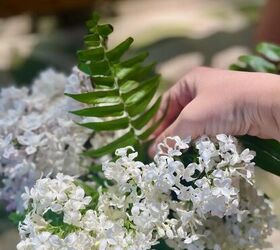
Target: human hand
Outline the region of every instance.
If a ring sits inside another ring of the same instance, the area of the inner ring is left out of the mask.
[[[169,102],[167,113],[159,128],[154,132],[153,137],[157,138],[150,150],[150,154],[154,155],[156,150],[155,145],[162,141],[165,137],[170,136],[178,135],[183,138],[190,136],[194,138],[201,135],[215,135],[221,133],[233,135],[242,135],[247,134],[264,138],[272,138],[280,141],[280,76],[266,73],[261,73],[241,72],[215,69],[203,67],[193,69],[180,80],[169,90],[164,94],[161,106],[155,119],[159,119],[163,114]]]

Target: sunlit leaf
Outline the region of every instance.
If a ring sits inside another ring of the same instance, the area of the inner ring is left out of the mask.
[[[261,57],[253,55],[249,55],[247,56],[243,56],[239,57],[239,60],[244,63],[246,63],[249,67],[251,69],[255,71],[260,72],[276,73],[277,71],[277,69],[275,65],[269,62]]]
[[[137,118],[132,120],[132,124],[136,129],[140,129],[144,127],[153,117],[158,110],[160,105],[161,99],[161,97],[159,97],[155,103],[146,111],[138,117]]]
[[[97,30],[100,36],[104,37],[105,38],[110,34],[113,32],[113,26],[109,24],[105,24],[103,25],[99,25],[97,26]]]
[[[108,121],[97,122],[81,123],[78,124],[87,128],[92,129],[96,131],[110,131],[124,129],[128,127],[129,125],[129,120],[127,117],[124,117],[120,118]]]
[[[269,60],[276,62],[279,62],[280,60],[280,47],[277,45],[269,43],[261,43],[257,45],[256,50],[256,51],[264,56]]]
[[[125,41],[121,43],[117,46],[111,50],[106,53],[107,57],[110,61],[115,62],[119,61],[119,60],[122,56],[129,48],[133,41],[134,40],[130,37],[131,38],[127,38]]]
[[[119,83],[121,85],[127,81],[129,80],[140,81],[144,80],[148,76],[149,76],[154,69],[155,64],[154,63],[144,66],[137,65],[129,69],[121,69],[117,74],[117,75],[120,79]]]
[[[66,93],[64,94],[80,102],[90,104],[95,104],[96,102],[95,100],[99,98],[106,97],[118,97],[118,90],[116,89],[112,89],[114,90],[99,90],[92,92],[88,92],[76,94]]]
[[[125,129],[131,129],[126,134],[116,139],[112,142],[97,149],[87,151],[85,155],[92,157],[99,157],[104,155],[111,154],[118,148],[130,145],[140,145],[141,140],[138,136],[141,129],[147,125],[159,107],[160,97],[155,103],[150,104],[156,93],[160,81],[159,76],[154,74],[154,68],[155,64],[141,65],[149,53],[144,52],[125,60],[120,59],[130,47],[133,41],[130,37],[109,51],[106,46],[108,35],[113,31],[113,27],[108,24],[98,24],[99,19],[99,15],[94,15],[91,21],[87,23],[89,30],[89,34],[84,37],[85,49],[78,52],[78,68],[86,74],[94,90],[90,92],[74,94],[70,93],[65,94],[81,103],[88,105],[85,108],[71,112],[82,117],[105,118],[100,121],[93,119],[92,122],[83,122],[78,124],[84,127],[91,129],[96,133],[100,131],[117,131]],[[153,130],[153,126],[140,135],[142,139]]]
[[[120,85],[120,91],[122,95],[132,90],[133,89],[134,89],[140,85],[139,82],[133,81],[129,81],[125,82],[121,87]]]
[[[70,112],[76,115],[90,117],[97,117],[116,116],[120,116],[124,110],[124,108],[123,104],[120,103],[120,104],[104,106],[98,106],[84,109],[73,111]]]
[[[120,63],[120,66],[123,68],[129,68],[135,65],[136,64],[142,63],[148,56],[148,52],[141,52],[143,53],[139,54],[138,55],[127,60]]]
[[[82,62],[86,62],[90,60],[95,60],[97,61],[104,60],[104,56],[105,52],[104,53],[104,48],[100,47],[97,47],[99,48],[95,48],[86,50],[81,50],[77,52],[79,60]]]
[[[134,131],[129,131],[129,132],[120,137],[114,141],[106,145],[105,146],[95,150],[91,150],[84,153],[84,155],[94,157],[99,157],[115,152],[116,149],[130,145],[134,145],[137,141],[133,132]]]
[[[145,110],[148,105],[153,98],[156,92],[157,88],[158,87],[154,87],[147,93],[144,95],[142,92],[138,94],[140,95],[136,97],[134,102],[131,102],[131,105],[125,107],[130,116],[134,117],[135,116],[140,114],[141,113],[145,112]]]
[[[130,91],[123,94],[122,96],[125,101],[126,104],[129,105],[137,101],[137,99],[141,98],[141,96],[146,95],[151,89],[159,87],[158,86],[160,81],[160,77],[157,75],[147,80],[142,83],[138,84],[135,88],[130,90]]]
[[[156,130],[162,122],[165,117],[169,107],[169,102],[163,113],[161,117],[156,121],[152,124],[151,124],[149,128],[147,128],[144,132],[137,136],[142,140],[145,140],[149,138],[149,136],[153,134],[154,130],[155,132]]]

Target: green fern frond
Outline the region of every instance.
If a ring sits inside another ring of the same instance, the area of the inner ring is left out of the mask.
[[[256,46],[256,51],[255,55],[247,55],[239,57],[239,63],[231,65],[229,69],[241,71],[260,72],[272,73],[280,75],[280,48],[278,45],[267,43],[261,43]],[[244,146],[256,151],[256,156],[255,161],[258,166],[267,171],[280,176],[280,142],[273,140],[266,140],[251,136],[246,135],[238,138],[243,144]]]
[[[146,140],[158,126],[161,119],[148,127],[147,125],[156,113],[159,107],[161,99],[160,96],[153,104],[152,101],[157,91],[161,76],[153,74],[154,64],[142,65],[148,54],[142,53],[126,60],[122,59],[123,55],[128,51],[134,40],[130,37],[112,49],[106,48],[106,42],[109,36],[113,31],[113,27],[108,24],[99,24],[99,15],[93,14],[92,19],[86,23],[90,33],[84,37],[85,49],[78,51],[78,67],[81,71],[90,76],[94,91],[90,92],[75,94],[67,93],[65,94],[79,102],[86,104],[86,108],[72,111],[73,114],[85,117],[98,117],[103,119],[101,121],[82,123],[78,124],[96,132],[103,131],[114,131],[126,129],[127,132],[107,145],[97,149],[91,149],[83,154],[93,157],[100,157],[104,155],[113,153],[117,148],[140,143]]]
[[[261,43],[256,46],[256,53],[253,55],[244,55],[239,57],[239,62],[230,66],[230,69],[239,71],[260,72],[272,73],[276,74],[280,74],[280,47],[277,45],[269,43]]]

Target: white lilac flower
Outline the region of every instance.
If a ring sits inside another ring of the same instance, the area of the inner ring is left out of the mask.
[[[24,221],[20,223],[19,229],[22,240],[16,248],[21,250],[30,249],[53,249],[57,250],[62,249],[75,249],[79,250],[92,249],[129,249],[133,250],[140,249],[149,249],[155,242],[150,233],[146,234],[140,232],[127,230],[125,226],[125,218],[115,218],[102,212],[101,206],[96,212],[89,207],[91,197],[85,195],[84,191],[81,187],[76,185],[73,177],[58,174],[55,179],[45,178],[39,179],[31,190],[26,192],[23,198],[26,202],[26,207],[29,207],[30,211],[27,215]],[[54,233],[60,231],[52,231],[54,227],[52,226],[50,220],[44,217],[50,210],[58,216],[63,214],[63,224],[61,224],[61,230],[63,230],[63,226],[68,225],[72,231],[63,236]],[[86,209],[85,214],[81,211]]]
[[[71,92],[80,92],[84,89],[90,90],[89,78],[76,69],[68,79],[65,75],[50,69],[41,73],[39,77],[33,83],[30,88],[21,88],[11,87],[5,88],[0,91],[0,174],[3,178],[0,190],[0,199],[5,201],[8,210],[15,210],[22,211],[23,209],[20,197],[24,190],[24,186],[31,187],[37,179],[51,173],[54,175],[59,172],[71,175],[80,175],[86,173],[86,167],[91,164],[89,159],[81,156],[81,152],[85,149],[85,144],[89,139],[94,147],[100,147],[107,140],[112,138],[111,134],[103,134],[103,137],[92,137],[92,131],[77,125],[73,120],[78,119],[69,113],[68,111],[81,108],[81,104],[64,95],[64,91]]]
[[[275,224],[275,217],[272,213],[271,206],[267,198],[254,188],[253,161],[253,153],[247,150],[240,149],[235,138],[223,135],[219,135],[213,139],[203,137],[191,143],[189,139],[182,141],[179,137],[169,138],[159,145],[159,150],[152,163],[146,164],[136,160],[137,154],[131,146],[115,151],[119,158],[114,162],[104,162],[103,167],[104,175],[112,183],[104,189],[94,190],[91,197],[86,194],[82,187],[78,186],[75,178],[61,174],[57,175],[54,180],[49,177],[38,180],[33,188],[27,189],[23,197],[25,204],[29,211],[25,219],[19,226],[22,241],[18,245],[18,250],[36,249],[40,246],[44,249],[89,249],[108,250],[122,249],[133,250],[150,249],[162,239],[173,249],[210,250],[233,249],[255,249],[262,248],[266,245],[265,238],[270,235]],[[50,210],[57,216],[63,216],[59,230],[54,230],[52,224],[46,217]],[[185,163],[181,159],[182,153],[191,148],[195,152],[192,156],[193,162]],[[92,204],[95,194],[100,194],[95,208]]]

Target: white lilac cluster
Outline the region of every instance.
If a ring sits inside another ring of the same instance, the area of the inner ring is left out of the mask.
[[[8,211],[15,210],[21,211],[23,209],[22,204],[21,195],[24,191],[25,186],[32,187],[37,179],[50,173],[62,172],[71,175],[76,175],[84,173],[86,167],[89,163],[88,159],[82,158],[80,153],[84,150],[85,143],[88,141],[92,133],[89,129],[83,128],[79,126],[73,121],[74,117],[67,111],[72,110],[79,109],[81,104],[64,95],[64,92],[73,93],[81,92],[90,89],[89,79],[75,68],[71,76],[67,78],[64,74],[58,73],[51,69],[41,73],[38,79],[36,79],[30,88],[22,87],[23,88],[11,87],[2,89],[0,93],[0,182],[2,181],[0,192],[0,199],[6,203]],[[102,138],[94,138],[91,144],[100,145],[102,142]]]
[[[183,141],[178,137],[167,138],[164,142],[158,145],[158,152],[151,164],[144,164],[136,159],[137,153],[130,147],[117,150],[116,154],[119,158],[114,162],[107,162],[103,164],[104,175],[111,184],[107,186],[105,190],[99,190],[99,198],[95,208],[90,207],[91,198],[86,195],[82,188],[76,185],[73,178],[59,174],[54,180],[47,178],[38,180],[36,185],[28,192],[24,196],[29,213],[19,227],[22,240],[18,245],[18,250],[45,249],[68,249],[83,250],[87,249],[110,250],[133,250],[150,249],[162,239],[173,249],[204,250],[209,249],[215,250],[226,249],[257,249],[266,246],[265,238],[270,235],[275,224],[275,218],[272,214],[270,203],[265,197],[254,188],[254,164],[252,160],[255,154],[247,149],[241,150],[237,144],[236,139],[230,136],[219,135],[213,140],[207,137],[202,137],[193,143],[188,139]],[[62,237],[60,231],[52,229],[53,225],[44,216],[50,211],[63,217],[60,228],[63,232]]]

